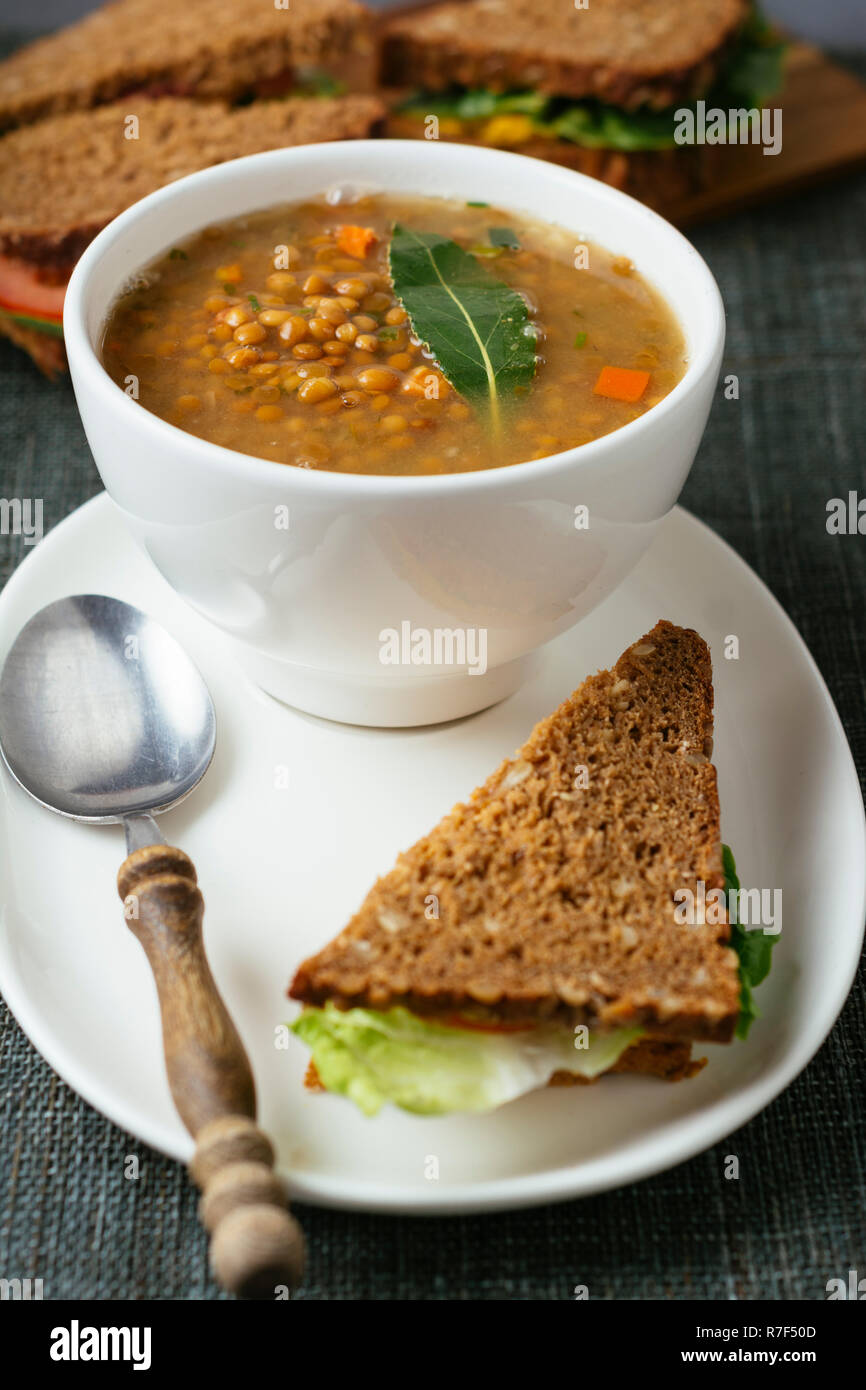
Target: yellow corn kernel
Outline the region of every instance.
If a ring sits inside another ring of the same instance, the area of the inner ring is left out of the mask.
[[[282,408],[275,404],[265,404],[260,406],[255,410],[255,415],[258,420],[264,423],[274,423],[282,419],[284,413]]]
[[[243,277],[243,270],[239,263],[232,263],[234,264],[217,267],[215,273],[215,277],[219,282],[234,284],[240,282]]]

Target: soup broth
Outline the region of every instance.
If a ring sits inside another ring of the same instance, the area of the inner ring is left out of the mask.
[[[101,344],[104,365],[116,383],[159,417],[214,444],[286,465],[351,473],[406,475],[445,474],[514,465],[587,443],[638,418],[668,394],[685,372],[684,336],[668,306],[631,263],[593,244],[576,244],[576,234],[490,206],[422,197],[372,195],[349,201],[325,197],[210,226],[151,264],[113,306]],[[447,237],[526,301],[536,360],[534,379],[503,399],[502,428],[492,429],[489,414],[455,390],[415,331],[389,275],[389,244],[394,224]]]

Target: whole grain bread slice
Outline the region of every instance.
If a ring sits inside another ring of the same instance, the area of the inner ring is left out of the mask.
[[[525,87],[572,99],[593,98],[628,109],[641,106],[662,107],[700,96],[708,90],[727,52],[728,45],[748,17],[749,0],[593,0],[585,9],[553,0],[454,0],[392,19],[383,29],[381,77],[387,85],[424,87],[435,92],[454,85],[502,90]]]
[[[713,692],[710,653],[698,633],[663,621],[622,655],[614,668],[588,678],[553,714],[536,726],[525,745],[380,879],[340,936],[298,968],[289,995],[306,1003],[384,1008],[400,1004],[424,1016],[470,1011],[483,1017],[534,1020],[554,1018],[606,1030],[636,1024],[655,1037],[724,1042],[731,1039],[739,1010],[738,958],[728,945],[728,925],[681,925],[675,918],[675,893],[723,888],[716,771],[711,762]]]
[[[336,98],[293,98],[237,108],[168,97],[110,104],[93,111],[71,113],[11,132],[0,140],[0,254],[18,256],[37,264],[70,267],[98,230],[134,201],[184,175],[239,156],[288,146],[369,136],[385,112],[377,99],[361,95]],[[129,116],[135,115],[138,127],[129,127]],[[127,138],[128,130],[135,130],[137,138]]]
[[[233,101],[299,67],[322,66],[330,69],[348,56],[370,54],[372,43],[368,13],[356,0],[292,0],[280,9],[270,0],[117,0],[77,23],[25,47],[0,64],[0,130],[71,110],[95,106],[146,88],[152,95],[182,95]]]

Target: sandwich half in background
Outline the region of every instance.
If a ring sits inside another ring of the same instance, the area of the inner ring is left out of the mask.
[[[569,0],[454,0],[395,17],[383,26],[380,79],[392,92],[388,133],[395,136],[424,136],[428,117],[437,116],[440,138],[498,146],[566,165],[612,184],[650,204],[663,208],[702,184],[704,147],[676,145],[675,112],[700,100],[723,110],[761,107],[781,83],[783,46],[747,0],[593,0],[580,10]]]
[[[232,103],[319,90],[322,73],[358,91],[372,81],[372,42],[368,12],[355,0],[290,0],[284,9],[266,0],[114,0],[79,21],[16,52],[0,66],[0,132],[41,119],[134,96],[173,96]]]
[[[606,1071],[637,1072],[674,1080],[693,1075],[704,1063],[691,1060],[692,1043],[726,1043],[745,1033],[755,1012],[750,989],[768,973],[771,938],[721,922],[685,925],[675,919],[675,893],[737,887],[733,861],[721,845],[717,780],[711,757],[713,694],[710,652],[699,634],[662,621],[622,655],[613,669],[588,678],[469,799],[455,808],[378,882],[340,936],[298,968],[288,994],[306,1006],[292,1029],[313,1051],[307,1084],[347,1096],[368,1115],[390,1102],[418,1114],[490,1110],[542,1085],[592,1081]]]
[[[61,315],[65,288],[77,257],[98,231],[133,202],[178,177],[239,156],[287,146],[370,136],[378,126],[385,110],[373,95],[341,95],[345,87],[370,88],[372,76],[372,44],[367,13],[353,0],[292,0],[289,10],[235,0],[118,0],[71,27],[22,49],[0,65],[0,136],[0,333],[25,349],[48,376],[66,368]],[[131,139],[129,117],[139,122]]]

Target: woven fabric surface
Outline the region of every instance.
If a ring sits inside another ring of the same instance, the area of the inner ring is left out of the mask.
[[[298,1297],[309,1299],[570,1299],[577,1284],[604,1299],[823,1299],[826,1281],[866,1259],[866,1001],[862,971],[842,1015],[819,1055],[787,1091],[752,1122],[705,1153],[649,1181],[593,1198],[529,1211],[429,1220],[298,1208],[310,1244],[306,1281]],[[732,544],[776,594],[814,654],[842,716],[861,776],[866,766],[866,538],[826,534],[827,499],[866,489],[863,441],[866,437],[866,175],[854,175],[825,188],[698,229],[691,235],[720,283],[729,321],[724,371],[739,376],[740,401],[718,400],[681,502]],[[150,1151],[94,1111],[51,1072],[0,1000],[0,1278],[42,1278],[48,1299],[215,1299],[223,1296],[207,1275],[206,1243],[196,1216],[197,1195],[181,1166]],[[46,530],[101,489],[68,381],[52,386],[42,380],[27,357],[0,341],[0,496],[44,498]],[[4,581],[27,551],[18,537],[1,536],[0,580]],[[749,1182],[721,1181],[725,1155],[734,1153]],[[134,1153],[142,1165],[138,1182],[124,1180],[124,1159]],[[866,78],[866,58],[849,63]],[[13,47],[12,36],[0,36],[0,51]]]

